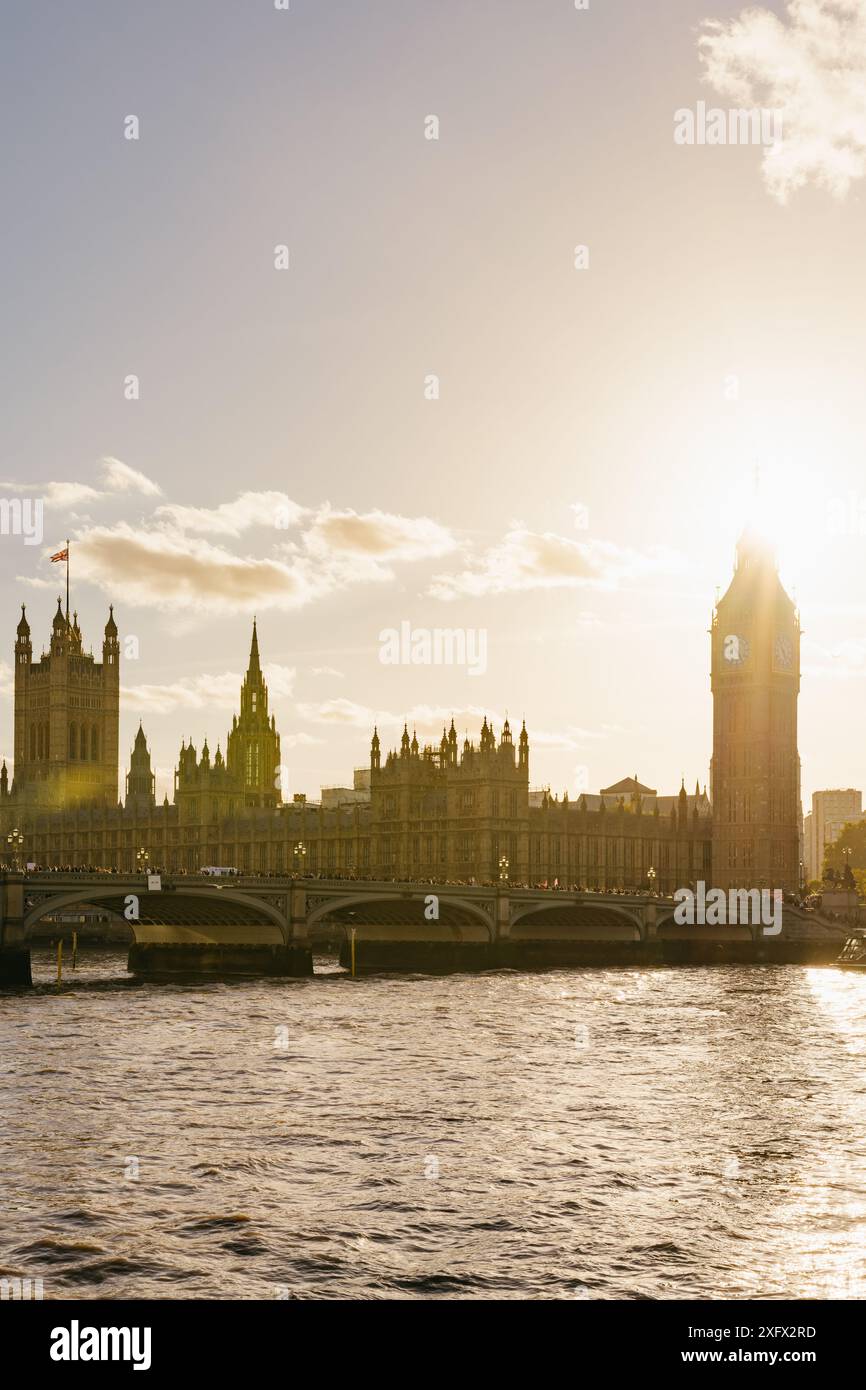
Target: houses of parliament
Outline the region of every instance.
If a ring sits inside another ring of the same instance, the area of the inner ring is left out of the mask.
[[[383,752],[377,730],[372,733],[368,766],[356,773],[353,789],[323,791],[320,803],[284,799],[280,785],[280,741],[261,668],[256,623],[239,701],[223,750],[183,743],[178,757],[173,800],[158,803],[145,732],[140,726],[132,747],[123,800],[117,801],[120,646],[113,611],[104,628],[101,663],[84,651],[79,623],[57,604],[48,651],[35,658],[25,609],[17,626],[14,669],[14,779],[0,769],[0,829],[3,845],[14,826],[23,838],[17,858],[43,866],[88,866],[129,871],[144,863],[169,872],[195,872],[207,865],[234,866],[243,872],[354,875],[364,878],[496,881],[669,892],[700,879],[719,887],[797,888],[801,878],[797,702],[799,690],[799,621],[768,546],[747,529],[739,539],[733,581],[713,612],[710,631],[713,728],[710,789],[661,795],[632,777],[577,799],[530,790],[530,743],[525,723],[516,736],[506,720],[498,735],[485,718],[477,743],[459,742],[453,719],[438,744],[421,746],[405,726],[399,748]]]

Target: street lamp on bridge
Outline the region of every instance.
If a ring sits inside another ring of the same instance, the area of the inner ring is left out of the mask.
[[[502,855],[499,860],[499,873],[500,881],[507,882],[508,878],[510,862],[506,855]]]
[[[10,847],[13,862],[12,866],[17,872],[19,868],[18,855],[23,844],[23,835],[16,826],[7,836],[7,842]]]
[[[647,872],[647,878],[649,882],[649,891],[651,895],[655,895],[655,885],[657,874],[653,866],[650,866]]]
[[[136,852],[136,864],[140,872],[147,873],[149,869],[149,864],[150,856],[148,851],[143,847]]]
[[[307,849],[303,841],[298,841],[294,847],[294,854],[295,862],[300,861],[300,871],[302,877],[304,872],[304,865]]]

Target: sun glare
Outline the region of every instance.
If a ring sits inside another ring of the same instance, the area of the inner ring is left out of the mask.
[[[829,501],[824,480],[805,465],[788,460],[754,464],[740,474],[726,494],[725,521],[733,540],[747,527],[762,536],[775,553],[783,583],[790,589],[805,581],[829,543],[828,529],[824,523]]]

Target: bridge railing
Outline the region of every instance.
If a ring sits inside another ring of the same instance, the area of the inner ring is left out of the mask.
[[[24,874],[25,883],[43,886],[59,883],[93,884],[103,886],[112,882],[141,884],[149,873],[159,873],[162,882],[177,887],[184,884],[218,886],[257,887],[274,890],[302,885],[310,892],[335,892],[364,890],[413,894],[434,890],[444,893],[457,890],[461,895],[488,896],[493,892],[519,898],[541,898],[547,900],[578,897],[585,900],[640,902],[673,903],[673,897],[635,889],[592,889],[576,886],[551,886],[516,884],[498,881],[484,883],[457,880],[395,879],[245,872],[228,875],[220,875],[158,870],[98,870],[70,868],[33,870]]]

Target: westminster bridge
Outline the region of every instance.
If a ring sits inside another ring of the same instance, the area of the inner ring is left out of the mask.
[[[839,931],[828,931],[787,907],[780,941],[761,940],[761,926],[686,926],[674,922],[674,899],[653,894],[514,887],[506,881],[491,885],[240,875],[224,876],[69,871],[0,872],[0,985],[30,982],[30,944],[37,925],[91,908],[125,923],[133,938],[128,967],[136,973],[159,975],[210,973],[306,976],[313,974],[313,943],[323,935],[341,940],[341,960],[358,970],[445,970],[677,961],[832,958],[838,950]]]

